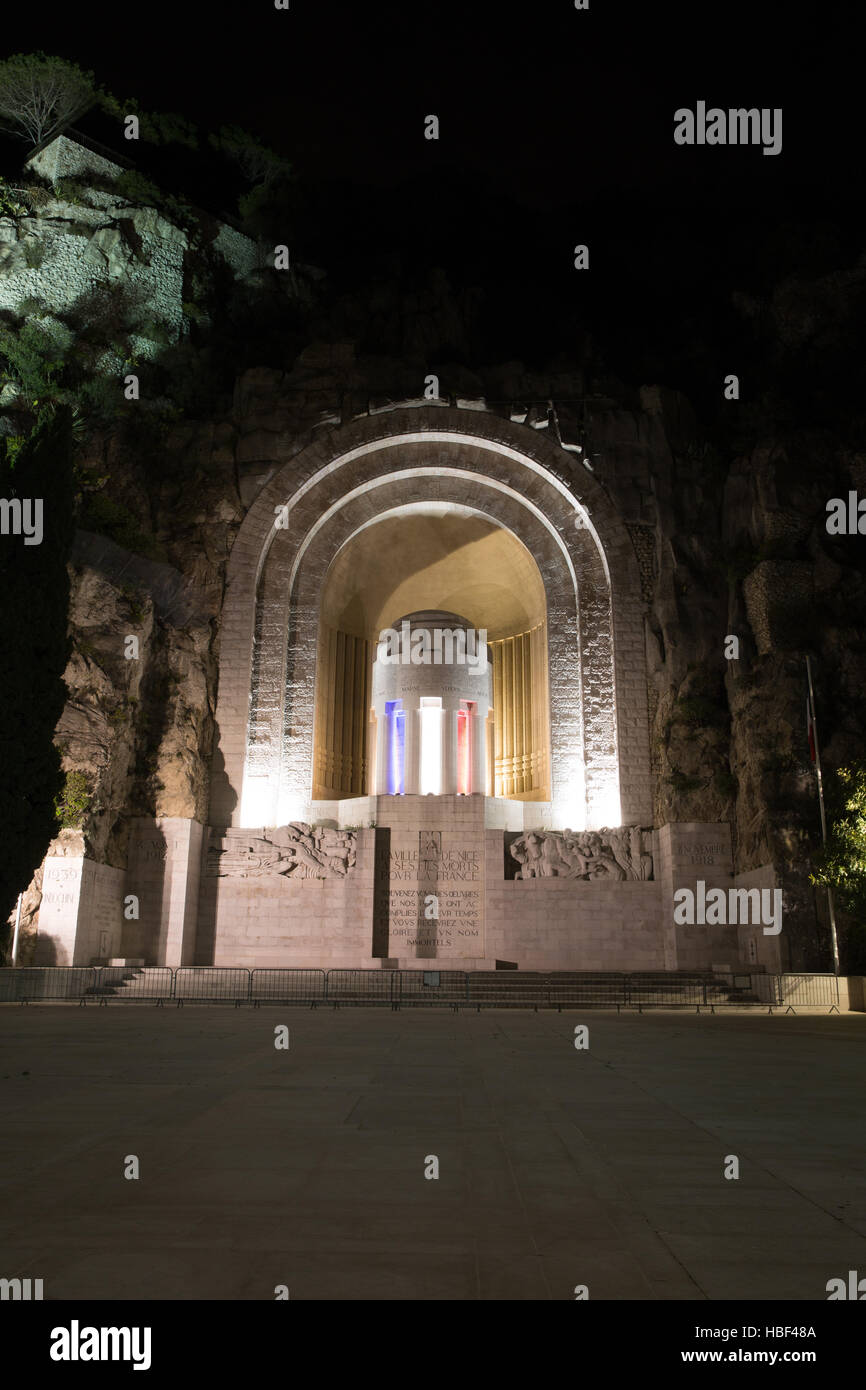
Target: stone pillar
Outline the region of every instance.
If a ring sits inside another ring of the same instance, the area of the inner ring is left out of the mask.
[[[726,891],[734,885],[730,823],[669,823],[658,830],[659,851],[656,874],[663,886],[663,933],[666,970],[709,970],[716,966],[736,966],[741,963],[737,927],[717,925],[677,925],[674,920],[674,894],[681,889],[688,889],[697,896],[699,880],[704,883],[706,892],[718,887]]]
[[[192,819],[175,817],[155,819],[147,817],[135,820],[130,836],[127,892],[136,896],[139,902],[139,920],[127,922],[124,934],[125,956],[144,958],[147,964],[175,967],[193,964],[203,836],[203,827]]]
[[[97,962],[106,962],[120,953],[123,918],[124,871],[80,856],[73,857],[49,855],[44,862],[42,893],[34,961],[35,965],[87,966]]]

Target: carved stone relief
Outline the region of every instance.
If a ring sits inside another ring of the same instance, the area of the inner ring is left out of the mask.
[[[562,877],[589,881],[605,879],[616,881],[653,879],[652,831],[637,826],[574,833],[568,829],[561,832],[527,831],[510,844],[510,854],[518,862],[515,878]]]
[[[210,876],[229,877],[254,877],[270,874],[279,874],[287,877],[324,879],[345,877],[356,862],[356,835],[352,832],[320,827],[316,828],[304,823],[297,822],[267,830],[258,835],[248,832],[236,831],[211,845],[208,852],[207,872]]]

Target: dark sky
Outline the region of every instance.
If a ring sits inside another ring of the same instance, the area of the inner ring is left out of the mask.
[[[39,49],[76,60],[120,98],[133,95],[147,109],[180,111],[205,128],[242,124],[289,158],[299,181],[288,237],[299,259],[326,268],[336,289],[391,275],[389,254],[411,269],[442,265],[454,285],[485,285],[488,326],[472,352],[540,360],[571,349],[584,323],[608,337],[620,370],[634,377],[712,380],[740,341],[740,326],[731,310],[733,289],[757,293],[788,273],[818,275],[851,263],[862,248],[863,90],[859,5],[782,0],[590,0],[589,11],[576,11],[572,0],[472,0],[383,4],[372,1],[292,0],[286,12],[263,0],[227,5],[158,0],[142,5],[44,2],[3,16],[4,52]],[[683,148],[673,142],[674,112],[702,100],[713,106],[783,108],[783,149],[777,157],[750,147]],[[192,199],[215,213],[235,210],[225,189],[193,184],[195,156],[181,151],[179,169]],[[572,266],[572,247],[590,243],[593,274],[580,278]],[[434,112],[441,121],[439,142],[424,140],[424,118]],[[699,362],[693,342],[713,340]]]
[[[800,181],[812,196],[834,192],[834,180],[862,176],[858,7],[791,0],[672,0],[590,0],[590,10],[578,13],[570,0],[480,0],[380,3],[370,0],[290,0],[289,11],[276,11],[271,0],[246,0],[230,5],[160,0],[129,6],[82,0],[74,4],[44,0],[36,7],[15,6],[3,19],[4,52],[42,48],[90,67],[118,96],[135,95],[145,106],[186,111],[204,125],[234,122],[248,126],[289,156],[301,174],[386,185],[415,176],[434,177],[443,164],[471,173],[539,210],[616,190],[684,189],[693,181],[738,189],[743,179],[769,191],[781,182]],[[672,143],[673,111],[700,98],[722,106],[785,107],[784,149],[778,158],[740,150],[685,151]],[[439,114],[442,126],[439,144],[423,140],[423,116]]]

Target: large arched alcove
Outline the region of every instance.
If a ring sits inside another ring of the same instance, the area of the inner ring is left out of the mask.
[[[511,532],[481,513],[455,503],[413,501],[363,524],[342,547],[329,568],[322,595],[317,663],[313,781],[313,799],[341,799],[371,791],[371,733],[367,716],[372,665],[376,642],[383,630],[397,624],[401,614],[433,608],[461,612],[490,647],[494,691],[493,728],[493,794],[511,799],[550,800],[546,604],[543,581],[531,553]]]
[[[549,784],[553,822],[596,825],[649,819],[651,810],[642,617],[636,560],[627,533],[601,486],[578,462],[538,432],[476,411],[432,407],[397,410],[332,431],[278,470],[249,510],[231,555],[222,631],[217,764],[223,767],[214,780],[211,817],[214,824],[275,824],[307,814],[313,792],[317,662],[328,576],[353,538],[388,516],[419,504],[464,509],[517,539],[536,565],[545,595],[550,745]]]

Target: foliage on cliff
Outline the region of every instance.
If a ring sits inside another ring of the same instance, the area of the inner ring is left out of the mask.
[[[832,890],[836,906],[846,921],[841,924],[846,928],[843,938],[843,969],[848,973],[866,973],[866,764],[862,763],[854,766],[843,767],[829,774],[827,780],[827,795],[830,825],[826,849],[813,856],[814,870],[810,880],[817,885],[828,885]]]

